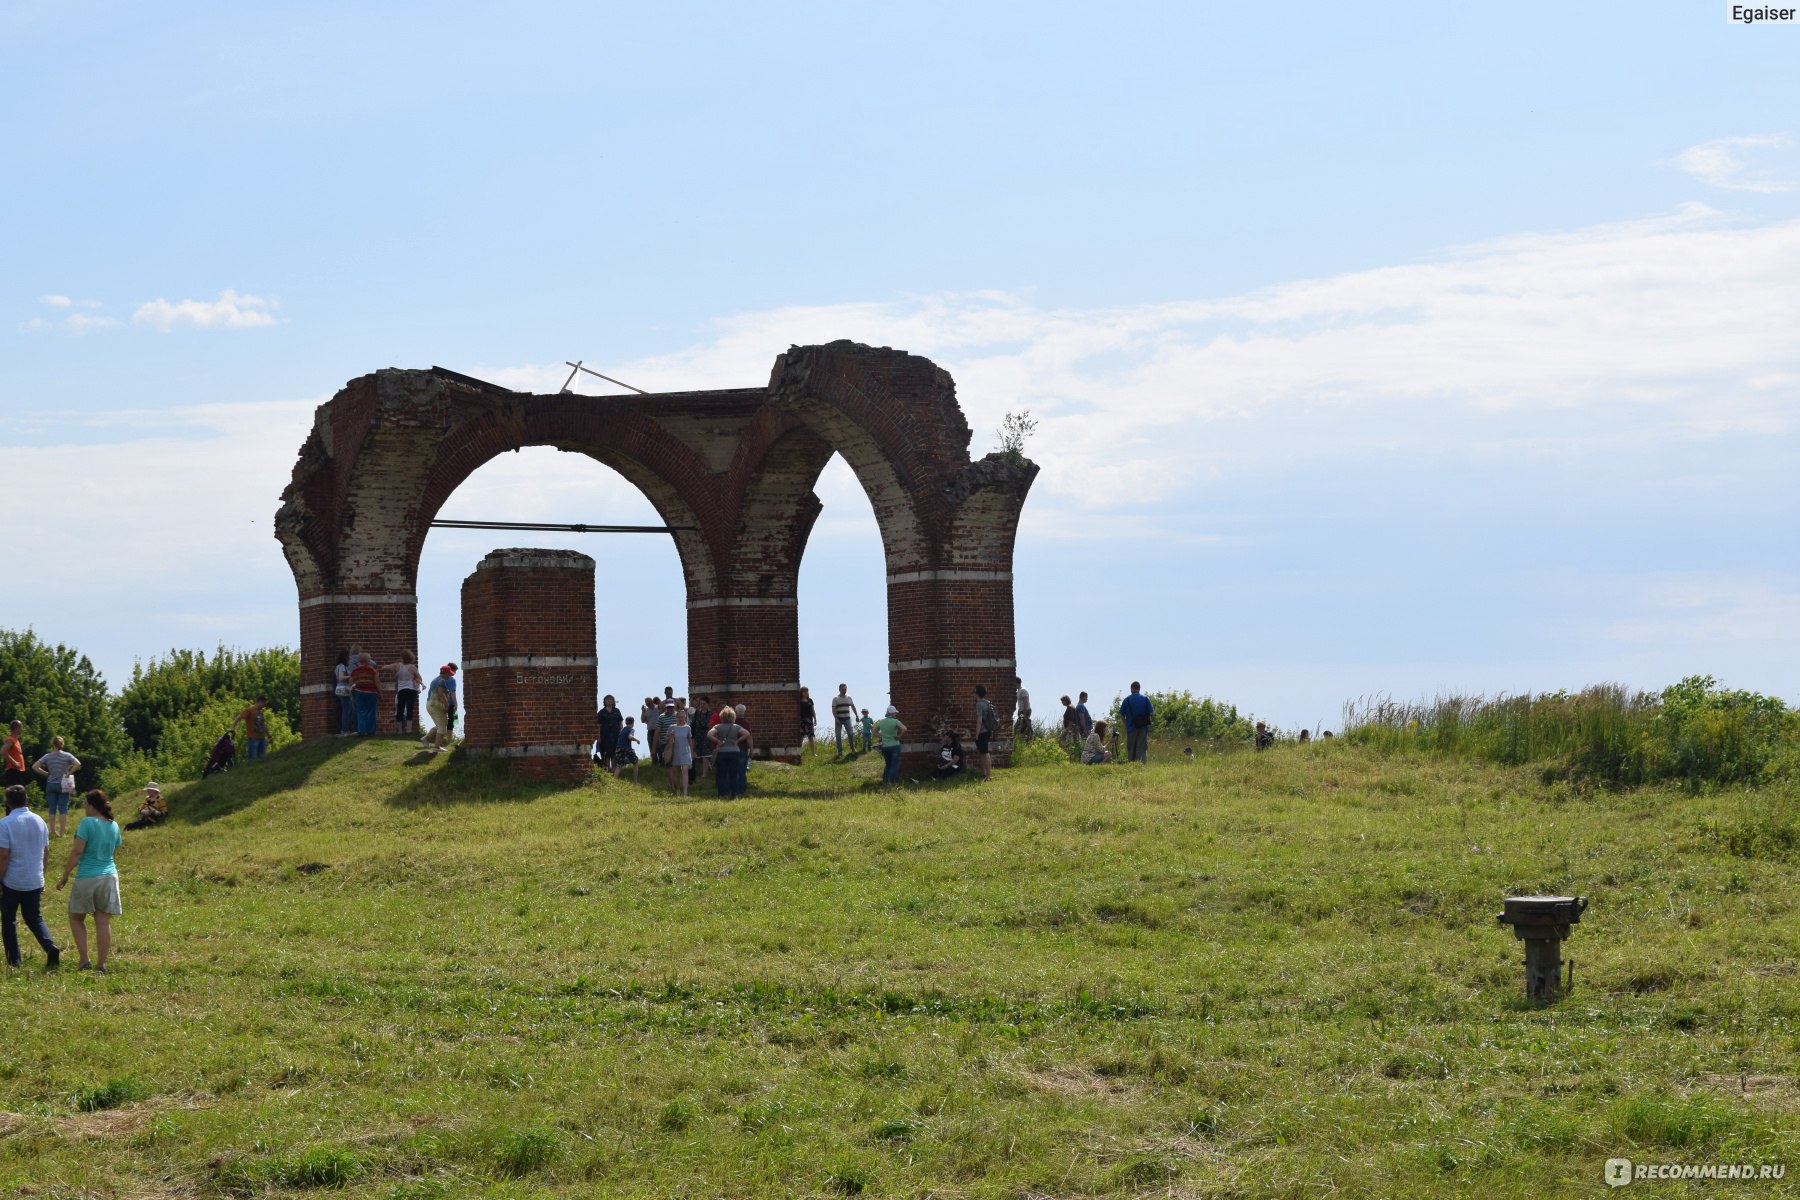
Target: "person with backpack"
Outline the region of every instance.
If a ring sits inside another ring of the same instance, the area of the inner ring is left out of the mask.
[[[991,739],[998,731],[1000,724],[997,711],[987,697],[987,690],[984,685],[975,685],[974,692],[976,697],[975,708],[976,749],[979,760],[980,775],[983,780],[990,779],[992,766]]]
[[[1154,707],[1148,696],[1142,694],[1140,682],[1134,680],[1130,686],[1130,693],[1120,704],[1120,718],[1125,727],[1128,760],[1148,764],[1148,739]]]

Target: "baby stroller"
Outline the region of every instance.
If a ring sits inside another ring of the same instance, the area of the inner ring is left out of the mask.
[[[208,762],[203,771],[203,779],[215,773],[226,770],[234,764],[236,752],[235,743],[230,731],[226,731],[213,745]]]

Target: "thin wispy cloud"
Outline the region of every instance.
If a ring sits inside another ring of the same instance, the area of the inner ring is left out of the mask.
[[[234,330],[267,327],[279,323],[273,311],[279,306],[277,301],[226,289],[211,301],[187,299],[175,302],[160,298],[142,304],[133,312],[132,323],[167,333],[179,329],[214,330]]]
[[[1670,164],[1703,183],[1723,189],[1761,193],[1775,193],[1795,190],[1800,184],[1791,163],[1786,164],[1786,171],[1759,165],[1755,160],[1768,158],[1770,153],[1791,149],[1794,143],[1790,134],[1780,133],[1719,138],[1687,148],[1670,160]]]
[[[116,319],[95,312],[103,306],[99,300],[77,299],[61,294],[46,294],[39,297],[39,305],[63,314],[55,317],[33,317],[21,323],[20,328],[26,330],[46,330],[60,328],[69,332],[82,333],[115,327],[121,323]]]

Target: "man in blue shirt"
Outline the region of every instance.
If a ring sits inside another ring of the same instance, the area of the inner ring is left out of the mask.
[[[59,964],[60,952],[42,918],[40,905],[48,862],[49,831],[44,821],[29,810],[27,790],[19,784],[5,789],[5,818],[0,821],[0,925],[7,964],[15,968],[22,964],[16,929],[16,916],[22,908],[26,926],[45,951],[47,968],[54,968]]]
[[[1141,684],[1134,680],[1130,686],[1130,694],[1120,704],[1120,715],[1126,730],[1128,759],[1147,764],[1148,735],[1154,708],[1149,698],[1141,693]]]

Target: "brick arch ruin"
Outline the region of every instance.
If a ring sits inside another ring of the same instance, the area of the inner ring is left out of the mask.
[[[606,397],[521,394],[442,370],[383,370],[352,381],[318,411],[274,523],[300,592],[303,735],[324,736],[335,711],[326,681],[339,650],[358,642],[384,663],[418,644],[415,576],[429,525],[450,494],[475,470],[503,452],[538,445],[585,454],[617,470],[642,491],[674,533],[687,591],[688,693],[748,702],[761,744],[786,757],[798,725],[798,573],[820,504],[812,488],[833,453],[842,454],[872,501],[886,556],[890,695],[913,733],[908,758],[930,753],[929,732],[938,721],[969,722],[971,686],[985,682],[998,696],[1015,675],[1012,562],[1018,515],[1038,467],[995,454],[969,459],[970,432],[948,373],[921,357],[841,341],[791,349],[776,359],[767,387]],[[833,685],[817,687],[822,709]]]

